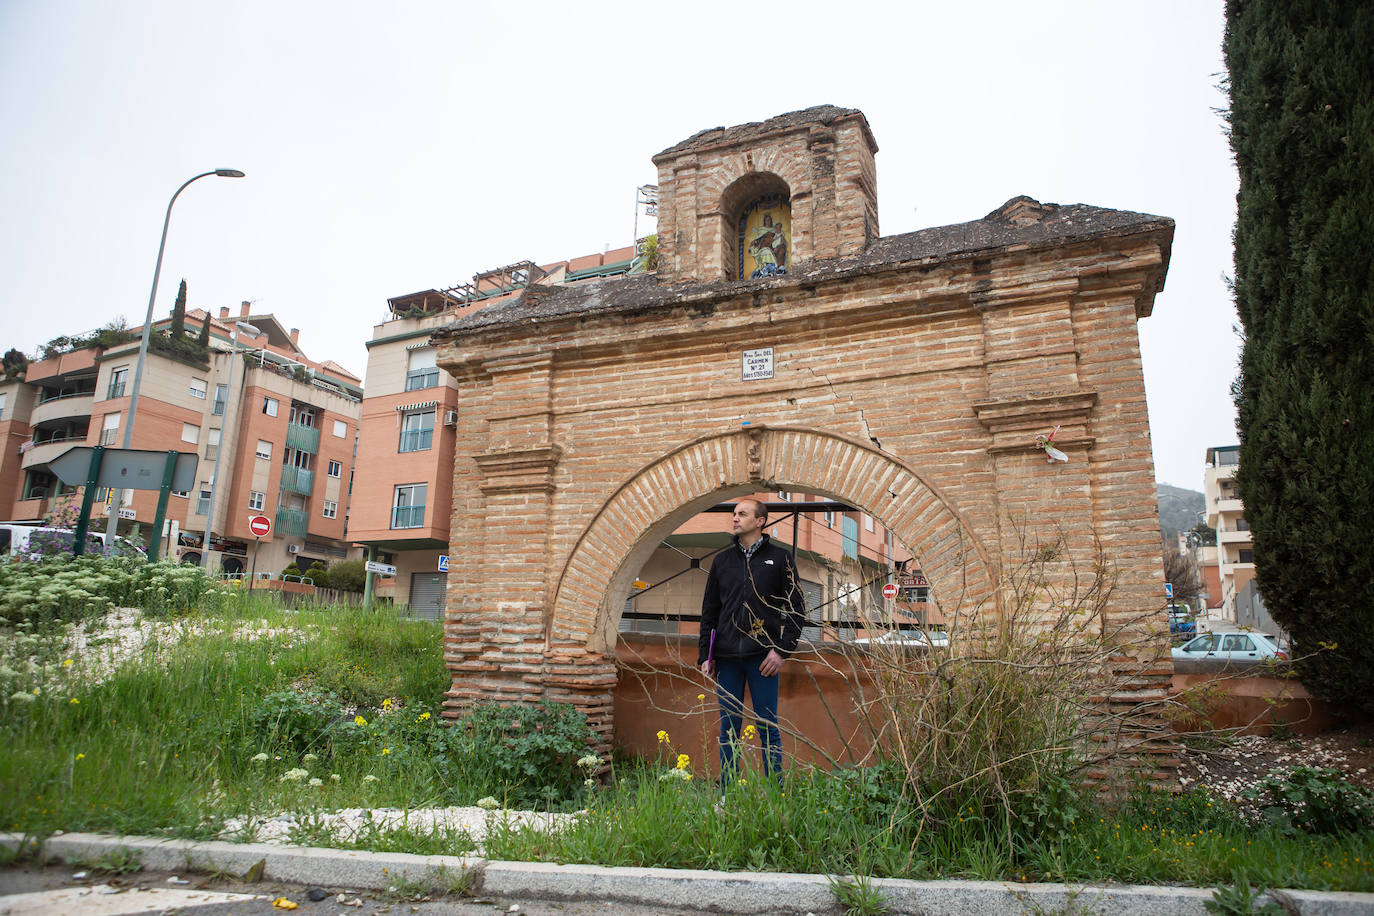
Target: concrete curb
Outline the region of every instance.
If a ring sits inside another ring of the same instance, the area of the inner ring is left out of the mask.
[[[90,861],[125,850],[136,853],[145,868],[162,871],[190,870],[242,874],[261,860],[265,879],[329,887],[384,891],[402,882],[421,883],[453,892],[460,886],[487,896],[549,901],[578,900],[759,915],[779,913],[837,914],[841,912],[826,876],[490,861],[477,857],[431,856],[332,849],[71,833],[52,836],[42,843],[43,858],[71,862]],[[1204,903],[1213,897],[1210,889],[1151,886],[1081,886],[992,882],[873,879],[870,885],[884,897],[891,913],[957,916],[1017,916],[1028,913],[1110,914],[1114,916],[1208,916]],[[1302,916],[1374,916],[1374,894],[1273,889],[1259,901],[1275,900],[1287,913]],[[0,833],[0,846],[16,852],[25,841],[21,834]]]

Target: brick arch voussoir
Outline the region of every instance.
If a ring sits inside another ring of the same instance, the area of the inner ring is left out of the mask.
[[[612,494],[595,514],[572,549],[556,587],[548,634],[551,643],[582,646],[600,654],[610,651],[617,606],[607,595],[629,590],[629,559],[650,547],[690,516],[727,496],[772,489],[806,490],[854,505],[873,516],[918,556],[937,603],[950,607],[995,602],[995,567],[952,501],[897,457],[846,437],[810,429],[761,427],[707,436],[681,446],[641,467]]]

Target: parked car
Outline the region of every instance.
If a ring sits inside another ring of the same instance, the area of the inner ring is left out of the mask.
[[[947,633],[939,630],[898,629],[886,632],[876,637],[854,639],[854,644],[859,646],[876,645],[897,645],[910,647],[929,648],[936,647],[943,648],[949,645],[949,637]]]
[[[1175,660],[1190,660],[1211,659],[1228,661],[1276,659],[1287,660],[1288,654],[1279,647],[1274,637],[1255,631],[1220,631],[1202,634],[1180,646],[1173,648],[1172,655]]]
[[[1170,604],[1169,609],[1170,635],[1174,637],[1186,638],[1196,635],[1197,631],[1195,616],[1182,606]]]
[[[0,556],[12,556],[18,558],[29,558],[36,551],[46,551],[56,553],[70,553],[74,542],[74,532],[69,529],[6,523],[0,525]],[[87,531],[85,553],[93,555],[104,554],[105,535],[101,533]]]

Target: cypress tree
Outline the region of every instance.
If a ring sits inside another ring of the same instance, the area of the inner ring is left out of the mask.
[[[1240,375],[1234,387],[1241,447],[1237,481],[1252,533],[1258,585],[1271,615],[1291,634],[1300,678],[1318,696],[1374,714],[1374,204],[1374,4],[1352,0],[1227,0],[1225,48],[1230,90],[1230,138],[1240,176],[1235,244],[1235,297],[1244,336]]]
[[[197,340],[197,346],[202,351],[208,350],[210,318],[208,312],[202,322]]]
[[[180,341],[184,337],[187,293],[187,283],[183,278],[180,283],[179,291],[172,310],[170,327],[168,333],[170,339],[174,342]]]

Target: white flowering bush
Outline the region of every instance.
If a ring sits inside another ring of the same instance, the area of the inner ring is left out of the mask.
[[[141,558],[85,556],[81,557],[53,557],[37,563],[20,559],[0,563],[0,620],[15,624],[22,622],[76,621],[102,615],[115,606],[139,607],[152,616],[189,612],[194,608],[214,610],[234,591],[196,567],[168,562],[149,563]]]

